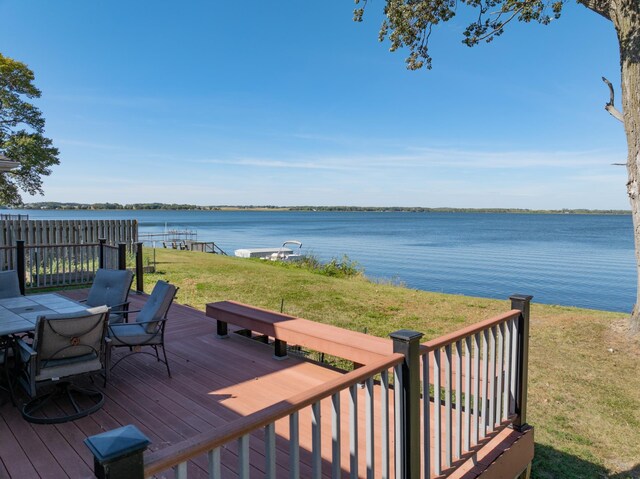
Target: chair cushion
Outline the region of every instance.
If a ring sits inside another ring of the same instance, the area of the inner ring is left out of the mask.
[[[158,325],[155,321],[165,318],[170,307],[177,290],[175,286],[164,281],[158,281],[154,287],[153,291],[141,310],[136,317],[136,322],[141,323],[146,323],[145,326],[147,333],[153,333]]]
[[[132,323],[128,324],[123,322],[123,324],[115,325],[109,327],[109,336],[112,346],[125,346],[160,344],[162,341],[162,336],[159,331],[157,334],[152,334],[148,333],[143,325]]]
[[[16,271],[12,270],[7,271],[0,271],[0,299],[2,298],[17,297],[21,295],[18,276]]]
[[[96,274],[86,302],[90,306],[97,306],[106,305],[110,307],[120,305],[127,300],[133,277],[133,272],[126,270],[97,269]]]
[[[43,364],[35,381],[41,381],[56,378],[61,378],[90,372],[99,371],[103,369],[102,363],[94,352],[86,355],[70,358],[50,360]]]
[[[108,319],[109,324],[114,324],[123,323],[124,321],[124,314],[122,313],[115,313],[111,311],[110,310],[109,317],[109,321]]]

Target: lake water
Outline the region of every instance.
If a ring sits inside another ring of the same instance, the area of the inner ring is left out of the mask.
[[[161,232],[166,228],[196,230],[200,241],[214,241],[230,255],[237,248],[278,247],[286,240],[293,239],[303,242],[303,250],[325,260],[346,254],[361,265],[368,277],[399,283],[414,289],[503,299],[514,293],[532,294],[535,302],[629,312],[634,304],[636,284],[631,216],[490,214],[482,213],[429,213],[307,212],[263,212],[251,211],[225,212],[144,210],[138,211],[23,211],[33,219],[50,219],[137,218],[142,232]]]

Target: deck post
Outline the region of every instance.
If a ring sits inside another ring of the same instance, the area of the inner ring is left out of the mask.
[[[106,242],[106,238],[101,238],[97,241],[99,241],[99,268],[101,269],[105,268],[104,259],[104,247]]]
[[[403,434],[400,438],[401,444],[401,457],[395,459],[401,462],[401,479],[419,479],[420,475],[420,352],[420,340],[424,334],[415,331],[407,330],[400,330],[389,334],[393,341],[393,353],[402,353],[405,357],[402,367],[402,375],[400,395],[401,399],[400,404],[401,416],[395,419],[401,421]]]
[[[26,265],[25,256],[25,240],[17,240],[16,243],[16,269],[19,281],[19,287],[21,295],[25,295],[26,278],[25,269]]]
[[[527,398],[528,388],[528,364],[529,342],[530,304],[532,296],[525,295],[510,295],[512,309],[518,310],[521,312],[518,319],[518,332],[517,343],[518,351],[517,356],[515,410],[517,416],[513,423],[513,428],[520,432],[528,428],[526,421]]]
[[[144,292],[144,278],[143,255],[143,242],[136,242],[136,269],[135,273],[136,277],[136,290],[140,293]]]
[[[119,243],[118,246],[118,269],[121,270],[125,270],[126,268],[126,252],[127,244],[125,243]]]
[[[86,446],[90,449],[94,456],[94,473],[97,479],[144,479],[144,460],[143,455],[150,441],[135,425],[128,425],[89,437],[84,440]]]

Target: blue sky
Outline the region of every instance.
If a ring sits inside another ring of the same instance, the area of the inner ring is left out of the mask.
[[[352,23],[353,2],[345,0],[310,2],[248,0],[243,2],[76,0],[0,0],[0,52],[29,65],[43,94],[37,103],[47,119],[47,134],[61,150],[61,163],[45,181],[45,197],[24,197],[25,201],[132,202],[171,202],[210,205],[338,205],[628,209],[625,169],[610,163],[626,161],[625,131],[603,108],[609,93],[599,77],[606,76],[619,88],[619,58],[614,29],[607,21],[576,4],[567,4],[562,18],[548,26],[516,24],[491,44],[470,48],[461,44],[464,18],[438,27],[431,37],[434,70],[413,72],[404,69],[405,52],[389,53],[387,44],[376,41],[383,1],[370,0],[363,24]]]

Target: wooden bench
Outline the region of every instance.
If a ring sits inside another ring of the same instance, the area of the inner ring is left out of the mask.
[[[206,304],[206,315],[217,321],[217,333],[219,337],[228,337],[228,324],[236,325],[248,330],[263,334],[275,339],[275,358],[282,359],[287,357],[286,347],[288,343],[294,344],[352,361],[358,364],[366,364],[393,353],[393,342],[389,339],[382,338],[300,318],[255,307],[232,301],[223,301]]]

